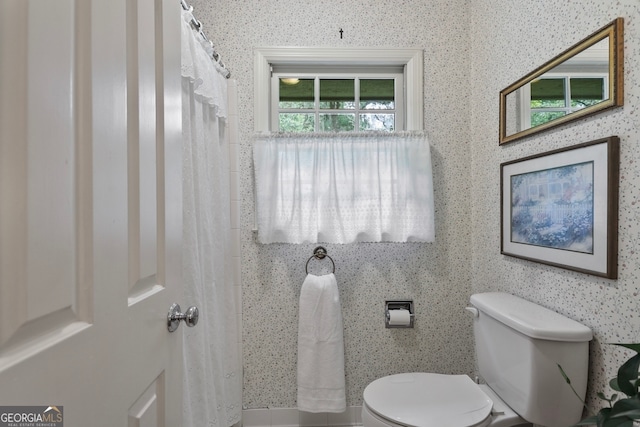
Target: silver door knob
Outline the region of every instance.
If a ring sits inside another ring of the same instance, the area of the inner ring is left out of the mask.
[[[169,332],[174,332],[178,327],[180,323],[180,320],[184,320],[188,327],[192,327],[196,325],[198,321],[199,315],[198,307],[192,306],[187,309],[186,313],[182,313],[180,306],[175,302],[170,308],[167,319],[167,325]]]

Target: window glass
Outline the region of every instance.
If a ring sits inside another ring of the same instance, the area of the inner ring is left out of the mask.
[[[558,78],[550,79],[546,78],[532,82],[531,87],[531,108],[565,107],[565,78]]]
[[[563,111],[544,111],[540,112],[533,112],[531,116],[531,123],[532,127],[540,125],[556,119],[565,115],[566,113]]]
[[[279,113],[279,130],[283,132],[314,132],[315,128],[315,113]]]
[[[605,100],[604,85],[604,78],[570,78],[571,100],[571,107],[577,109],[584,108],[596,104]]]
[[[403,71],[396,68],[372,71],[368,69],[330,70],[296,69],[276,71],[272,74],[272,102],[273,114],[270,126],[283,132],[343,132],[376,131],[393,132],[403,129],[403,93],[399,93],[397,87],[403,87]]]
[[[319,117],[320,121],[320,131],[334,132],[335,131],[353,131],[355,128],[355,114],[342,114],[324,113],[320,113]]]
[[[289,109],[314,108],[314,79],[292,78],[279,78],[279,109]]]
[[[360,109],[395,109],[395,102],[394,79],[359,79],[360,87]]]
[[[320,79],[320,92],[319,107],[322,109],[355,109],[355,96],[354,79]]]
[[[369,113],[365,113],[360,115],[360,131],[387,131],[391,132],[395,130],[395,115],[382,113],[383,114]]]

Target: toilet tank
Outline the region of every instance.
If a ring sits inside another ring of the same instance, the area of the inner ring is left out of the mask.
[[[495,292],[471,295],[470,303],[478,310],[478,316],[474,317],[474,333],[479,375],[512,409],[529,422],[549,427],[562,427],[574,424],[581,419],[583,406],[564,379],[556,365],[561,365],[579,396],[584,400],[587,385],[588,369],[588,344],[592,337],[592,332],[588,327],[548,309],[510,294]]]

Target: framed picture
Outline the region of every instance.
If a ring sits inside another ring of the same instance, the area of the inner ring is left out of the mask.
[[[609,137],[508,162],[501,163],[501,254],[613,279],[617,278],[618,181],[619,177],[619,137]]]

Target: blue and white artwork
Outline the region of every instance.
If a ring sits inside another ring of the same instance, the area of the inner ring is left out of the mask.
[[[593,234],[594,224],[593,215],[594,209],[593,200],[594,166],[592,161],[511,176],[511,238],[512,242],[591,254],[593,254]]]

